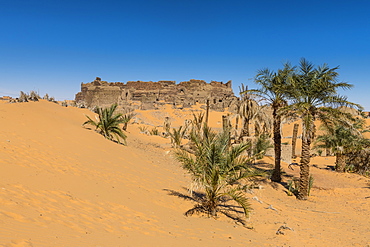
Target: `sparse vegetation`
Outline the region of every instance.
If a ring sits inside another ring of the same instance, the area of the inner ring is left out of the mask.
[[[22,91],[20,91],[20,95],[18,99],[18,102],[28,102],[28,100],[29,96],[25,93]]]
[[[96,120],[91,119],[89,116],[85,116],[89,119],[87,121],[83,123],[83,126],[88,125],[86,124],[94,126],[96,130],[106,138],[110,140],[114,140],[114,137],[119,144],[120,142],[121,144],[120,139],[122,139],[124,144],[126,144],[126,139],[127,137],[120,128],[119,125],[123,123],[122,116],[122,114],[117,114],[115,113],[117,106],[117,104],[113,104],[112,106],[108,108],[103,108],[105,109],[98,107],[96,109],[96,113],[98,114]]]
[[[29,98],[30,101],[39,101],[40,98],[41,100],[41,98],[38,93],[34,91],[30,91]]]
[[[146,126],[139,126],[140,133],[147,133],[148,127]]]
[[[293,178],[293,179],[288,181],[288,190],[287,194],[290,196],[294,195],[298,196],[300,182],[299,184],[299,178]],[[314,181],[314,177],[311,175],[310,174],[309,181],[308,192],[308,196],[310,195],[312,187],[313,187]]]
[[[41,98],[37,92],[35,91],[30,91],[30,93],[28,94],[22,91],[20,91],[20,96],[13,101],[11,102],[24,102],[35,101],[39,101]],[[49,95],[48,94],[44,94],[46,95],[41,99],[47,100],[52,102],[57,103],[54,98],[55,97],[49,97]]]
[[[150,135],[159,135],[159,129],[158,131],[157,127],[154,127],[149,131]]]
[[[256,157],[258,159],[262,159],[268,149],[274,147],[271,142],[270,140],[270,136],[266,133],[264,133],[258,136],[253,148],[253,153]]]
[[[132,119],[135,115],[136,114],[132,112],[128,112],[126,113],[122,116],[123,124],[123,130],[126,131],[127,131],[128,124]]]
[[[180,126],[177,130],[176,128],[172,128],[172,132],[168,132],[170,137],[172,146],[175,148],[177,148],[181,146],[182,140],[185,136],[187,129],[186,127]]]
[[[200,132],[203,125],[204,119],[204,113],[202,112],[197,114],[193,112],[193,119],[191,123],[192,125],[192,131]]]
[[[200,132],[192,131],[190,139],[195,148],[194,154],[181,149],[177,149],[176,154],[177,159],[181,162],[183,167],[192,177],[193,183],[191,191],[195,188],[200,189],[204,191],[204,195],[198,198],[197,203],[194,208],[187,211],[185,215],[191,215],[194,213],[204,213],[215,218],[218,213],[222,213],[227,214],[227,207],[225,207],[225,203],[231,200],[235,201],[242,209],[243,214],[247,216],[250,211],[250,206],[247,199],[244,194],[245,185],[243,185],[242,181],[257,175],[250,165],[251,158],[244,155],[250,145],[246,143],[230,146],[230,135],[228,131],[217,134],[208,127],[205,124]]]
[[[335,154],[336,158],[336,164],[335,169],[339,172],[344,172],[351,169],[346,166],[348,154],[355,153],[359,154],[365,147],[370,145],[370,139],[364,138],[362,134],[368,130],[364,130],[364,121],[358,119],[354,124],[348,127],[341,125],[336,124],[333,126],[322,126],[323,131],[324,129],[324,134],[318,136],[315,142],[315,148],[320,150],[325,149],[329,149]],[[355,162],[353,160],[351,161],[352,165],[351,170],[353,170]]]
[[[325,64],[316,68],[313,64],[302,58],[300,63],[299,70],[294,73],[289,81],[289,86],[286,91],[288,99],[290,100],[290,105],[285,107],[284,112],[292,112],[299,116],[302,120],[302,146],[300,170],[300,184],[297,198],[301,200],[306,200],[309,194],[309,178],[310,174],[309,169],[311,144],[314,140],[315,136],[315,124],[314,120],[321,120],[322,124],[329,125],[335,122],[339,123],[343,125],[347,125],[351,115],[341,111],[340,106],[343,106],[360,109],[359,105],[350,102],[344,97],[337,94],[337,89],[349,89],[353,85],[342,82],[336,82],[339,75],[337,71],[338,67],[330,68]]]

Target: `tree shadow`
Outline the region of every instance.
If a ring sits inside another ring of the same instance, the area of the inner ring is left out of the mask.
[[[331,171],[335,171],[335,166],[333,165],[326,165],[326,167],[322,168],[324,167],[320,167],[316,164],[312,164],[312,166],[318,169]]]
[[[175,196],[182,199],[187,201],[191,201],[195,203],[194,207],[188,210],[183,214],[186,216],[192,216],[193,214],[202,215],[206,215],[209,217],[211,217],[210,213],[205,206],[205,194],[203,193],[194,191],[189,195],[176,191],[168,189],[162,189],[168,193],[168,195]],[[221,199],[216,212],[224,215],[230,219],[246,227],[246,221],[242,217],[244,214],[243,210],[241,206],[233,205],[228,202],[232,200],[225,197],[221,198]],[[186,187],[182,189],[187,190]]]

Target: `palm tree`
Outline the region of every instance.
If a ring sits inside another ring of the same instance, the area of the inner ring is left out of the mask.
[[[281,116],[278,111],[287,104],[285,95],[286,87],[289,79],[294,71],[294,67],[291,67],[289,63],[285,63],[283,69],[278,70],[278,72],[274,72],[266,69],[259,70],[255,78],[256,83],[262,87],[256,90],[248,90],[242,93],[245,94],[252,94],[257,96],[263,99],[267,104],[271,106],[273,113],[273,137],[274,141],[275,163],[274,169],[271,178],[272,181],[277,182],[281,182]]]
[[[193,208],[188,211],[186,215],[192,214],[196,212],[206,213],[214,218],[218,212],[226,214],[222,209],[221,205],[226,201],[230,199],[234,201],[242,207],[245,216],[247,216],[250,210],[250,206],[247,199],[242,192],[244,188],[239,181],[255,175],[254,170],[248,166],[250,159],[242,154],[250,147],[250,144],[244,143],[232,146],[230,144],[230,135],[228,130],[218,134],[214,132],[205,124],[202,129],[201,133],[192,132],[190,140],[194,145],[194,153],[192,154],[184,150],[176,150],[176,158],[182,163],[183,168],[189,172],[193,180],[193,184],[200,188],[204,189],[205,194],[201,201]]]
[[[304,201],[308,198],[309,178],[309,169],[311,144],[314,139],[315,133],[315,120],[320,120],[322,124],[328,126],[333,125],[334,121],[344,126],[350,126],[348,120],[351,119],[351,115],[343,111],[338,107],[343,106],[353,108],[362,109],[359,105],[349,102],[346,97],[337,94],[337,89],[349,89],[353,85],[343,82],[336,82],[339,75],[337,71],[338,67],[330,68],[325,64],[316,68],[313,64],[304,59],[301,59],[299,69],[295,74],[293,79],[289,82],[289,89],[287,92],[288,96],[291,101],[291,105],[285,107],[285,111],[293,111],[301,117],[302,121],[302,148],[300,164],[300,183],[297,198]]]
[[[242,120],[243,118],[243,126],[241,130],[240,137],[240,139],[245,136],[249,137],[250,136],[249,125],[251,121],[259,116],[261,112],[261,108],[257,101],[257,100],[247,93],[241,93],[241,100],[237,109],[237,115],[241,117]]]
[[[122,115],[122,121],[123,125],[122,129],[125,131],[127,131],[128,124],[132,119],[135,115],[135,113],[131,112],[127,112],[126,114]]]
[[[178,129],[174,128],[172,128],[172,133],[170,130],[168,133],[170,137],[172,146],[175,148],[179,148],[181,146],[182,140],[185,136],[187,131],[187,126],[183,127],[184,126],[180,126]]]
[[[93,126],[95,126],[96,130],[106,138],[112,141],[114,136],[119,144],[122,137],[124,145],[126,143],[126,139],[127,137],[120,128],[118,124],[124,123],[124,119],[122,118],[122,114],[115,114],[115,111],[117,107],[117,104],[113,104],[108,108],[104,108],[97,107],[95,111],[98,114],[95,121],[88,116],[85,116],[89,119],[87,121],[83,123],[83,126],[87,124],[89,124]]]
[[[366,132],[366,130],[363,130],[364,122],[363,120],[358,119],[354,125],[349,128],[341,125],[336,124],[334,127],[328,126],[323,126],[324,134],[318,136],[315,142],[315,149],[329,149],[335,154],[336,158],[336,164],[335,168],[337,172],[344,172],[346,167],[346,158],[347,154],[354,151],[361,150],[363,146],[362,144],[368,140],[363,137],[362,133]]]

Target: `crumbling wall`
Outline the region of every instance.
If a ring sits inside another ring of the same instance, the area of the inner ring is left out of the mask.
[[[111,83],[103,81],[98,76],[93,82],[81,84],[81,92],[77,93],[75,99],[77,103],[83,103],[87,107],[99,106],[105,107],[117,102],[121,106],[133,106],[132,102],[141,102],[141,109],[154,109],[158,106],[160,102],[171,104],[175,107],[190,107],[198,103],[205,104],[208,98],[210,101],[210,108],[214,110],[222,111],[227,107],[237,100],[231,88],[231,81],[226,83],[214,81],[208,83],[202,80],[197,80],[183,81],[178,84],[174,81],[160,81],[156,82],[130,81],[126,83],[119,82]],[[135,103],[136,107],[139,104]]]

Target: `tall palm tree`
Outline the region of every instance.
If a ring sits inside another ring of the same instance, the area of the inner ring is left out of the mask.
[[[127,137],[123,132],[119,126],[119,124],[121,124],[125,122],[120,113],[116,114],[115,111],[117,107],[117,104],[113,104],[108,108],[103,108],[97,107],[95,112],[98,114],[96,118],[96,121],[92,119],[88,116],[85,116],[89,119],[87,121],[83,123],[83,126],[87,124],[94,126],[98,132],[104,136],[106,138],[112,141],[114,136],[119,144],[122,137],[124,145],[126,143],[126,139]]]
[[[292,76],[294,69],[289,63],[285,63],[283,69],[280,69],[276,72],[266,69],[259,70],[255,78],[256,83],[261,86],[260,89],[254,90],[247,90],[242,94],[251,94],[256,95],[264,100],[267,104],[271,106],[273,113],[273,137],[274,141],[275,163],[274,169],[271,178],[272,181],[277,182],[281,182],[281,119],[282,117],[278,110],[287,105],[285,94],[289,78]]]
[[[241,206],[246,217],[251,209],[247,199],[243,193],[243,187],[239,182],[244,179],[256,175],[252,168],[247,164],[250,164],[250,158],[242,154],[251,146],[247,143],[231,146],[230,143],[230,135],[228,130],[218,134],[214,132],[205,124],[200,133],[192,132],[190,140],[194,145],[194,152],[191,154],[184,150],[176,150],[176,158],[182,163],[183,168],[189,172],[196,187],[204,189],[205,194],[201,201],[194,208],[189,210],[186,214],[191,214],[197,211],[205,213],[213,217],[217,216],[218,212],[224,213],[221,206],[226,200],[231,199]]]
[[[349,119],[351,119],[351,115],[341,110],[339,106],[361,109],[361,106],[348,101],[346,97],[337,94],[337,89],[350,89],[353,85],[343,82],[337,81],[339,75],[337,71],[338,67],[330,68],[325,64],[316,68],[313,64],[304,59],[301,59],[299,69],[295,74],[289,85],[288,96],[292,103],[284,109],[287,111],[293,111],[301,117],[302,121],[302,148],[300,164],[300,183],[297,198],[305,201],[308,197],[310,156],[311,144],[315,136],[315,120],[320,120],[323,125],[333,125],[334,121],[344,126],[350,126]]]

